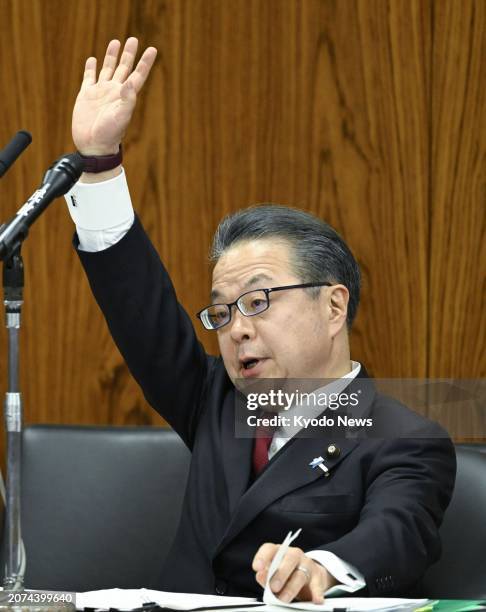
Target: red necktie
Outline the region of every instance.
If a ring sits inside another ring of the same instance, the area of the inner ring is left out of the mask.
[[[260,426],[256,428],[252,460],[253,472],[256,477],[269,462],[268,455],[268,451],[272,441],[274,430],[274,428]]]

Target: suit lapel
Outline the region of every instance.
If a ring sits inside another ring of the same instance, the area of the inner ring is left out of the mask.
[[[253,484],[249,487],[253,438],[236,438],[235,433],[235,402],[224,411],[223,432],[223,456],[231,516],[229,525],[216,551],[215,555],[265,508],[283,496],[325,476],[320,468],[310,468],[309,463],[315,458],[321,456],[325,459],[324,463],[331,473],[337,466],[359,443],[359,438],[344,438],[342,430],[332,429],[326,431],[318,427],[307,428],[309,437],[296,437],[289,441],[285,445],[272,459]],[[369,379],[366,370],[362,367],[359,374],[346,389],[345,393],[357,392],[360,398],[359,406],[353,410],[351,416],[363,417],[369,413],[376,393],[373,382]],[[332,442],[340,448],[339,456],[327,459],[326,450]]]
[[[263,510],[275,501],[286,494],[325,476],[322,470],[318,468],[313,469],[309,465],[314,458],[320,456],[326,457],[326,450],[330,441],[321,439],[306,439],[302,438],[290,440],[272,459],[252,485],[248,488],[237,502],[227,530],[215,554],[216,554]],[[339,440],[340,454],[338,458],[325,460],[325,464],[331,473],[335,466],[347,456],[357,444],[357,440]]]

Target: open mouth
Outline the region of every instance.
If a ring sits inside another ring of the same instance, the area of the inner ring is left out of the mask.
[[[250,360],[243,362],[243,368],[246,370],[250,369],[256,365],[261,360],[257,359],[250,359]]]
[[[266,360],[261,358],[248,357],[240,360],[240,371],[242,376],[245,377],[254,376],[258,374],[260,370],[260,365]]]

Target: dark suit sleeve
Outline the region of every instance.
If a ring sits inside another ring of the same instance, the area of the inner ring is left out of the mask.
[[[177,300],[173,285],[154,247],[136,218],[130,230],[119,242],[105,250],[93,253],[77,251],[86,273],[93,293],[105,317],[111,333],[131,372],[141,387],[148,401],[172,426],[191,449],[206,383],[214,358],[208,357],[197,339],[190,319]],[[75,235],[75,247],[78,241]]]
[[[385,596],[396,593],[412,593],[428,567],[439,558],[441,549],[438,529],[452,494],[455,477],[455,451],[449,438],[426,439],[422,438],[384,440],[376,450],[374,457],[363,476],[367,483],[366,497],[357,526],[344,536],[322,548],[330,551],[354,566],[364,575],[369,596]]]

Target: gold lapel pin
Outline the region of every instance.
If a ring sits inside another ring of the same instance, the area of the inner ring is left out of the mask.
[[[337,458],[340,454],[340,448],[336,445],[334,444],[330,444],[327,449],[326,453],[328,458]]]

